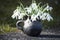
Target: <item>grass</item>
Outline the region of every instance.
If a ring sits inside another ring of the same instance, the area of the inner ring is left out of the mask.
[[[4,24],[0,25],[0,34],[2,34],[12,32],[16,32],[17,28],[15,27],[11,27],[7,24]]]

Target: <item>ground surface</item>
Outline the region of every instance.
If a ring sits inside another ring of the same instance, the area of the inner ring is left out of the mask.
[[[60,34],[56,34],[48,32],[41,31],[43,32],[40,33],[42,34],[37,37],[32,37],[27,35],[22,32],[13,32],[1,35],[0,36],[0,40],[60,40]]]

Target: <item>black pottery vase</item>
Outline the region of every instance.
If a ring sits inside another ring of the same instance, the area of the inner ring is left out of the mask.
[[[42,30],[42,23],[39,21],[32,21],[28,19],[25,21],[20,21],[22,20],[18,21],[17,21],[16,25],[18,29],[22,30],[24,33],[30,36],[39,36]],[[21,26],[21,22],[23,25],[24,26]]]

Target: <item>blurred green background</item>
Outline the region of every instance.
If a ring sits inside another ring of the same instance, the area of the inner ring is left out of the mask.
[[[15,24],[17,20],[11,18],[11,16],[13,13],[13,12],[19,4],[19,2],[22,2],[24,6],[30,5],[32,1],[33,0],[0,0],[0,32],[3,24],[5,27],[6,24],[10,26],[11,27],[16,27]],[[58,30],[56,31],[60,30],[60,0],[35,0],[38,2],[36,3],[42,2],[43,4],[48,3],[51,7],[52,5],[53,9],[51,15],[52,16],[54,20],[50,22],[44,21],[43,25],[45,29],[49,29],[47,28],[51,29]],[[6,28],[8,29],[7,26]],[[10,30],[11,30],[11,29],[10,28]]]

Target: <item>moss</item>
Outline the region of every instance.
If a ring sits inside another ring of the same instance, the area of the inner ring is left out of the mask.
[[[0,34],[2,34],[12,32],[16,32],[17,28],[15,27],[11,27],[7,24],[4,24],[0,25]]]

